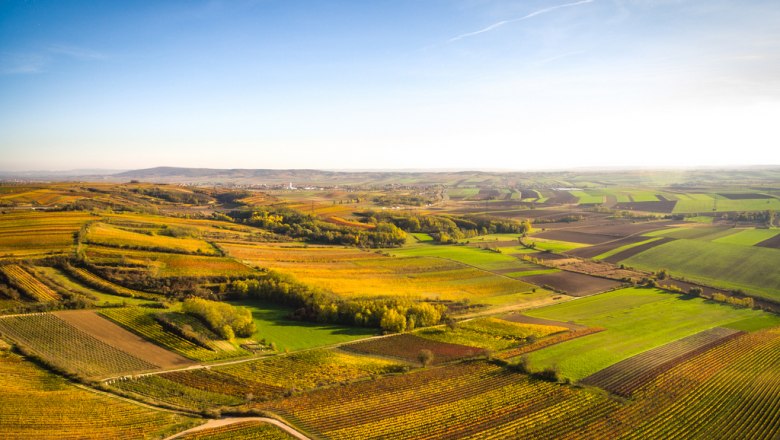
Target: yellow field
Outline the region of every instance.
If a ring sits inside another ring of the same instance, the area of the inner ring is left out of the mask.
[[[85,246],[87,258],[91,263],[99,265],[108,264],[139,266],[153,272],[156,276],[165,277],[236,276],[246,275],[252,273],[252,269],[230,258],[167,253],[113,248],[90,245]]]
[[[535,286],[467,266],[457,262],[429,257],[385,257],[372,253],[332,247],[289,247],[260,245],[256,246],[222,243],[221,247],[237,258],[259,266],[269,268],[292,275],[302,282],[330,290],[343,296],[400,296],[449,300],[480,299],[529,291]]]
[[[27,257],[58,253],[65,253],[71,250],[74,243],[74,235],[87,222],[95,219],[93,215],[77,212],[15,212],[6,214],[0,214],[0,257]]]
[[[60,297],[57,293],[44,284],[39,281],[21,267],[17,265],[6,265],[0,266],[0,270],[10,280],[11,284],[20,289],[31,298],[42,302],[58,300]]]
[[[114,247],[152,249],[183,253],[195,253],[207,255],[213,255],[218,253],[209,243],[202,240],[191,238],[178,238],[160,235],[150,235],[126,230],[102,223],[94,223],[89,226],[85,241],[91,243]]]
[[[72,438],[87,439],[140,438],[161,438],[198,423],[194,419],[151,409],[80,389],[68,384],[64,379],[42,370],[16,355],[0,351],[0,433],[2,438],[15,439],[49,439]]]
[[[113,224],[134,229],[157,230],[163,226],[169,226],[190,228],[194,228],[204,239],[211,240],[239,240],[244,239],[254,234],[261,235],[268,235],[269,233],[260,229],[213,220],[179,218],[145,214],[124,213],[122,214],[108,214],[104,216]]]

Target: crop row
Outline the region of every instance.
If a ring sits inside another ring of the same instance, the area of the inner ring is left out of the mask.
[[[18,315],[0,318],[0,332],[30,349],[46,360],[66,370],[73,370],[91,376],[99,376],[154,369],[158,367],[111,346],[76,328],[54,315],[47,313],[41,314]]]
[[[469,363],[425,370],[401,376],[395,376],[299,396],[271,405],[273,409],[283,412],[302,425],[329,438],[461,438],[472,435],[479,437],[485,432],[502,427],[510,431],[558,433],[579,426],[567,422],[564,414],[580,412],[594,418],[617,405],[601,395],[532,379],[527,376],[508,372],[498,367],[484,363]],[[561,422],[545,426],[544,422],[554,418],[561,418]],[[580,424],[591,418],[582,418]]]
[[[0,270],[9,280],[11,284],[21,290],[34,300],[42,302],[57,301],[60,297],[57,293],[35,278],[28,272],[18,265],[5,265],[0,267]]]
[[[628,396],[635,390],[653,378],[657,374],[666,370],[690,357],[703,352],[726,340],[739,334],[739,331],[725,328],[713,328],[647,351],[612,365],[582,380],[583,384],[597,386],[623,396]]]
[[[100,310],[101,314],[129,330],[155,343],[191,359],[204,361],[222,359],[246,355],[243,350],[215,351],[206,349],[176,335],[165,331],[161,325],[152,317],[154,310],[134,307],[118,308]]]
[[[560,438],[580,438],[585,437],[599,439],[626,438],[714,438],[724,439],[755,438],[773,438],[780,428],[780,417],[778,411],[780,392],[777,381],[777,370],[780,363],[780,329],[773,329],[739,336],[672,368],[635,392],[632,404],[624,406],[602,418],[584,426],[581,430]],[[749,429],[751,436],[745,435]]]
[[[152,294],[132,290],[109,281],[97,276],[83,268],[72,266],[68,264],[64,264],[62,267],[65,271],[78,280],[89,286],[98,290],[121,296],[129,297],[154,298]]]
[[[192,422],[188,419],[174,414],[157,411],[75,388],[63,379],[42,370],[18,356],[11,354],[0,354],[0,433],[0,437],[12,439],[94,439],[164,437],[163,433],[186,429]]]

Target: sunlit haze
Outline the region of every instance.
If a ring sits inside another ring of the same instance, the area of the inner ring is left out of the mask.
[[[0,5],[0,171],[91,168],[128,169],[163,165],[220,168],[412,169],[532,169],[629,166],[660,167],[780,164],[780,4],[775,0],[575,0],[491,1],[255,1],[98,2],[94,1],[2,1]]]

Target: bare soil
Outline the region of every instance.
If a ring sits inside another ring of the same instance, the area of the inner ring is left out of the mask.
[[[719,195],[731,200],[735,200],[758,199],[769,199],[774,197],[766,194],[752,193],[719,193]]]
[[[523,278],[523,280],[540,286],[549,286],[558,291],[563,292],[569,295],[580,297],[594,294],[621,286],[621,282],[613,280],[596,277],[580,273],[562,271],[555,273],[529,276]]]
[[[75,327],[112,346],[145,361],[165,369],[187,367],[196,363],[179,355],[164,349],[128,331],[108,320],[101,317],[92,310],[78,310],[76,311],[62,311],[53,313]]]
[[[586,244],[598,244],[613,240],[616,238],[613,236],[587,233],[575,230],[552,230],[533,235],[536,237],[544,238],[554,240]]]
[[[777,235],[769,239],[763,241],[755,245],[756,246],[765,247],[769,248],[780,249],[780,234]]]

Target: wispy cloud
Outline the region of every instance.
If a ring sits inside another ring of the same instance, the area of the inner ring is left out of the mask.
[[[513,19],[499,21],[479,30],[462,34],[449,39],[446,43],[451,43],[488,32],[492,31],[508,24],[522,21],[563,8],[578,6],[594,2],[596,0],[581,0],[576,2],[561,4],[537,10],[526,15],[525,16]]]
[[[38,54],[12,54],[4,53],[0,55],[0,74],[5,75],[34,74],[42,72],[49,61],[49,57]]]

